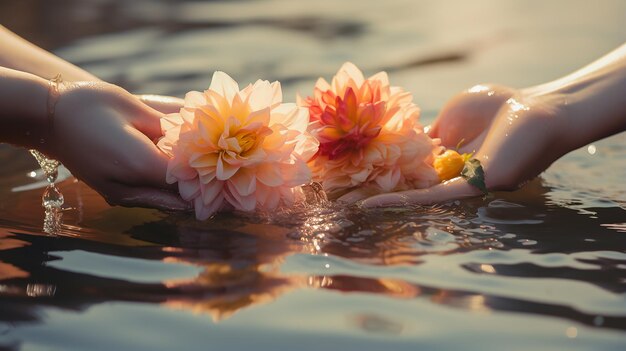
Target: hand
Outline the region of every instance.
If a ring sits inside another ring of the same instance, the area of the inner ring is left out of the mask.
[[[164,114],[175,113],[180,111],[184,104],[184,100],[176,97],[159,95],[144,94],[142,95],[135,95],[139,100],[145,104],[153,109],[158,111]]]
[[[128,206],[143,206],[169,210],[189,209],[190,205],[178,196],[174,187],[165,183],[165,178],[168,158],[155,146],[153,141],[161,136],[160,121],[162,114],[146,104],[153,106],[165,112],[171,112],[180,107],[180,100],[173,98],[150,96],[135,97],[119,87],[101,82],[70,83],[63,88],[56,104],[53,127],[41,147],[42,151],[59,160],[77,177],[99,192],[110,204]]]
[[[534,93],[493,85],[478,85],[456,96],[449,101],[433,124],[430,132],[430,136],[441,138],[443,145],[449,148],[461,143],[460,152],[474,152],[474,157],[480,161],[484,168],[486,185],[489,190],[514,190],[543,171],[553,162],[569,150],[565,144],[561,142],[565,124],[560,108],[559,95]],[[412,190],[374,196],[364,200],[362,204],[367,207],[414,203],[427,204],[480,195],[480,190],[468,184],[464,178],[458,177],[426,189]],[[351,202],[359,200],[362,195],[358,191],[344,196],[339,200]]]
[[[496,85],[478,85],[454,97],[443,109],[430,131],[431,137],[440,137],[444,146],[452,147],[463,140],[462,152],[475,152],[474,157],[480,161],[484,169],[486,186],[490,190],[514,190],[544,170],[553,162],[566,153],[597,140],[626,131],[626,106],[623,96],[626,86],[626,43],[596,61],[566,76],[544,84],[522,90],[516,90]],[[480,191],[470,185],[461,176],[427,189],[406,191],[370,197],[363,201],[363,206],[379,206],[409,203],[426,204],[479,195]],[[368,196],[363,190],[358,189],[338,199],[348,202],[353,202]]]

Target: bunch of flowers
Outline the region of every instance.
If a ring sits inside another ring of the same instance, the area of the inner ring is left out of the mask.
[[[192,91],[186,95],[184,105],[178,113],[166,115],[161,122],[164,135],[156,144],[170,157],[166,178],[169,184],[177,183],[181,198],[193,202],[197,219],[204,220],[221,210],[270,211],[279,206],[289,206],[304,198],[300,187],[313,181],[319,182],[326,193],[335,197],[359,187],[367,187],[378,193],[428,187],[438,183],[453,173],[458,174],[460,170],[450,171],[447,153],[446,162],[436,159],[443,151],[438,139],[428,137],[419,121],[420,110],[412,101],[411,94],[398,87],[391,86],[386,72],[378,73],[366,79],[353,63],[345,63],[329,83],[321,77],[315,85],[313,95],[304,99],[298,97],[297,104],[283,103],[280,83],[260,80],[240,90],[238,84],[224,72],[214,73],[209,89],[203,92]]]

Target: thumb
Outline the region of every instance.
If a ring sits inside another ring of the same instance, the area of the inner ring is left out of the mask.
[[[163,135],[161,128],[160,122],[166,113],[173,113],[178,112],[185,102],[178,98],[166,96],[152,95],[132,95],[132,108],[134,112],[131,120],[134,127],[154,142]]]
[[[170,96],[154,95],[145,94],[143,95],[138,95],[137,97],[141,102],[150,107],[162,113],[166,114],[171,113],[175,113],[180,111],[184,104],[184,100],[179,98]]]
[[[147,136],[150,140],[154,141],[159,138],[163,135],[161,128],[161,118],[164,117],[164,114],[146,105],[142,104],[139,112],[137,118],[133,122],[133,126],[142,133]]]
[[[338,198],[336,201],[342,203],[348,204],[352,204],[358,201],[365,199],[374,195],[378,193],[372,189],[361,187],[363,188],[358,188],[347,193]]]
[[[145,187],[136,187],[121,185],[121,184],[116,187],[115,192],[117,195],[112,202],[113,205],[118,205],[126,207],[146,207],[169,211],[183,211],[192,209],[192,204],[184,200],[177,194],[164,190]]]
[[[458,177],[451,180],[434,186],[429,188],[404,191],[373,196],[362,201],[360,205],[367,208],[374,207],[380,207],[413,204],[433,204],[458,199],[477,196],[482,194],[480,190],[471,185],[463,177]]]

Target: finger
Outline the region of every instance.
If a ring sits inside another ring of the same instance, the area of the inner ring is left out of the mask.
[[[140,95],[135,97],[137,102],[136,106],[139,110],[133,121],[133,125],[140,131],[153,141],[155,141],[163,135],[161,127],[161,118],[167,113],[173,113],[178,112],[183,105],[184,101],[178,98],[165,96],[153,95]]]
[[[486,130],[491,124],[502,104],[514,94],[514,90],[506,87],[489,84],[484,85],[479,85],[457,95],[447,102],[435,120],[430,131],[430,136],[440,138],[444,146],[451,147],[457,145],[462,139],[467,143],[478,137],[482,131]]]
[[[358,188],[338,198],[337,202],[348,204],[352,204],[358,201],[365,199],[374,195],[378,193],[378,192],[372,189],[366,188]]]
[[[485,130],[477,137],[466,144],[461,144],[457,151],[460,153],[476,153],[480,148],[489,130]]]
[[[112,195],[107,197],[107,201],[112,205],[117,205],[127,207],[146,207],[169,211],[187,211],[193,208],[191,203],[182,199],[179,195],[165,190],[157,189],[146,187],[134,187],[121,184],[117,184],[111,187]]]
[[[138,95],[139,100],[145,104],[158,111],[164,114],[173,113],[179,112],[180,108],[182,108],[184,104],[184,100],[176,97],[157,95],[143,94],[145,95]]]
[[[439,138],[439,126],[440,122],[439,121],[440,119],[438,115],[435,120],[429,125],[424,127],[424,132],[432,138]]]
[[[161,127],[161,119],[164,115],[162,113],[147,106],[143,106],[142,113],[133,124],[134,127],[150,139],[154,144],[157,139],[161,138],[163,134]]]
[[[128,139],[133,141],[129,151],[134,155],[139,155],[127,161],[131,166],[134,176],[128,179],[124,178],[117,179],[119,183],[135,186],[150,186],[159,189],[165,189],[171,191],[177,191],[177,184],[167,184],[166,177],[168,167],[169,157],[159,150],[155,144],[139,131],[135,129],[129,129],[126,131],[132,135]]]
[[[466,179],[458,177],[453,179],[426,189],[419,189],[379,195],[368,198],[361,202],[361,207],[381,207],[398,205],[417,204],[431,204],[469,197],[477,196],[482,194],[480,190],[467,183]]]

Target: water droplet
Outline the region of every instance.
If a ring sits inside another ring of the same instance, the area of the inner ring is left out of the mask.
[[[58,174],[59,161],[47,158],[45,155],[36,150],[31,149],[30,152],[39,164],[49,184],[44,191],[42,198],[42,204],[45,209],[45,214],[43,226],[43,231],[48,234],[55,235],[60,231],[62,222],[62,215],[63,215],[61,207],[64,202],[64,197],[56,187],[54,183],[56,181]],[[36,176],[38,172],[31,172],[31,175]],[[44,144],[44,138],[39,141]]]
[[[64,197],[52,183],[46,188],[42,197],[42,205],[46,208],[59,208],[63,205],[64,201]]]
[[[59,163],[57,160],[47,158],[45,155],[36,150],[30,150],[30,152],[35,158],[38,162],[43,171],[46,176],[46,178],[49,183],[53,183],[56,179],[58,175],[58,171]]]
[[[490,89],[486,86],[482,85],[476,85],[467,90],[469,91],[467,92],[473,93],[477,93],[487,91]]]
[[[595,145],[592,144],[587,147],[587,151],[590,155],[594,155],[595,154],[597,150]]]
[[[321,205],[327,203],[328,199],[326,194],[323,189],[321,184],[317,182],[312,182],[301,187],[306,199],[306,203],[309,205]]]
[[[48,234],[52,235],[56,235],[60,232],[62,223],[62,219],[63,213],[61,209],[57,207],[47,207],[45,210],[45,214],[43,226],[43,231]]]

